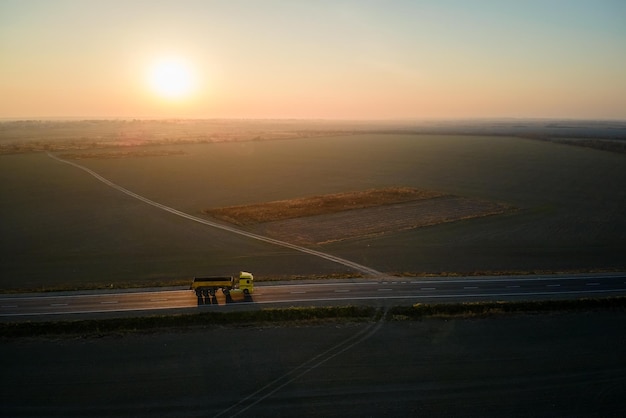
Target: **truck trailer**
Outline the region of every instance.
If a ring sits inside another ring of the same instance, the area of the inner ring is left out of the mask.
[[[232,294],[243,294],[244,298],[249,298],[254,291],[254,279],[252,274],[248,272],[240,272],[238,279],[230,276],[210,277],[198,277],[194,278],[190,289],[195,291],[199,304],[203,304],[217,303],[216,296],[216,292],[221,290],[226,298],[227,302],[232,300]]]

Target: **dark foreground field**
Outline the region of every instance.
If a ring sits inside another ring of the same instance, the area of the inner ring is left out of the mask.
[[[89,158],[74,160],[112,181],[151,200],[202,218],[206,209],[390,187],[407,187],[452,195],[466,200],[516,208],[505,213],[415,228],[391,225],[398,216],[382,210],[366,223],[377,226],[372,234],[339,240],[322,234],[324,226],[336,229],[337,222],[321,219],[304,221],[291,228],[299,234],[302,226],[322,235],[309,241],[315,248],[384,272],[416,273],[525,271],[624,270],[626,238],[626,190],[626,158],[623,154],[512,137],[374,134],[289,140],[138,147],[125,158]],[[0,290],[133,285],[155,285],[173,280],[189,282],[194,275],[230,275],[245,269],[260,279],[294,275],[350,273],[346,266],[198,224],[157,209],[107,186],[85,172],[50,158],[44,153],[0,155],[0,269]],[[285,229],[285,224],[250,225],[249,230],[278,235],[281,239],[299,241]],[[381,232],[379,226],[388,222],[389,230]]]
[[[518,416],[617,417],[626,414],[623,398],[626,388],[626,314],[619,312],[607,312],[504,316],[486,319],[429,319],[418,321],[350,323],[321,326],[224,328],[89,338],[6,339],[0,346],[1,371],[0,416],[184,417],[217,416],[267,417],[370,416],[466,416],[487,417]]]

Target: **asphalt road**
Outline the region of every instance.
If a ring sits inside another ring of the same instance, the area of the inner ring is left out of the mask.
[[[599,274],[544,276],[529,276],[442,278],[435,279],[386,277],[375,279],[361,279],[308,282],[257,283],[251,299],[236,298],[229,304],[220,291],[213,303],[201,305],[201,309],[253,309],[269,305],[362,304],[374,303],[384,305],[430,302],[496,300],[528,300],[626,295],[626,274],[621,273]],[[89,314],[145,312],[199,307],[199,302],[192,290],[168,290],[164,291],[143,291],[123,292],[103,291],[92,293],[67,293],[6,296],[0,297],[0,320],[8,321],[20,318],[48,318],[52,316]]]

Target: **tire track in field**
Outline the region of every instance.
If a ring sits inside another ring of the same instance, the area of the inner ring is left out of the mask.
[[[162,204],[149,199],[131,191],[105,178],[94,171],[82,165],[66,160],[47,152],[48,157],[59,162],[70,165],[86,172],[105,184],[117,190],[145,203],[170,213],[187,219],[195,222],[243,236],[272,244],[284,247],[340,264],[369,276],[382,276],[382,273],[366,266],[326,253],[314,250],[284,241],[249,232],[230,226],[197,217]]]
[[[384,325],[387,314],[386,308],[377,321],[370,324],[362,330],[344,340],[325,351],[300,364],[299,366],[270,382],[256,391],[229,407],[214,415],[215,418],[228,414],[230,418],[238,416],[257,404],[270,397],[284,387],[291,383],[339,355],[351,349],[372,336]]]

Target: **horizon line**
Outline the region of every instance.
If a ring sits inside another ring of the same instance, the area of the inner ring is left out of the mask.
[[[135,117],[131,116],[48,116],[44,117],[28,116],[29,117],[0,117],[0,121],[117,121],[215,121],[219,120],[246,121],[318,121],[341,122],[439,122],[462,121],[466,122],[477,121],[571,121],[588,122],[592,121],[611,122],[626,122],[626,118],[572,117],[517,117],[511,116],[489,117],[415,117],[389,118],[335,118],[313,117],[183,117],[139,116]]]

